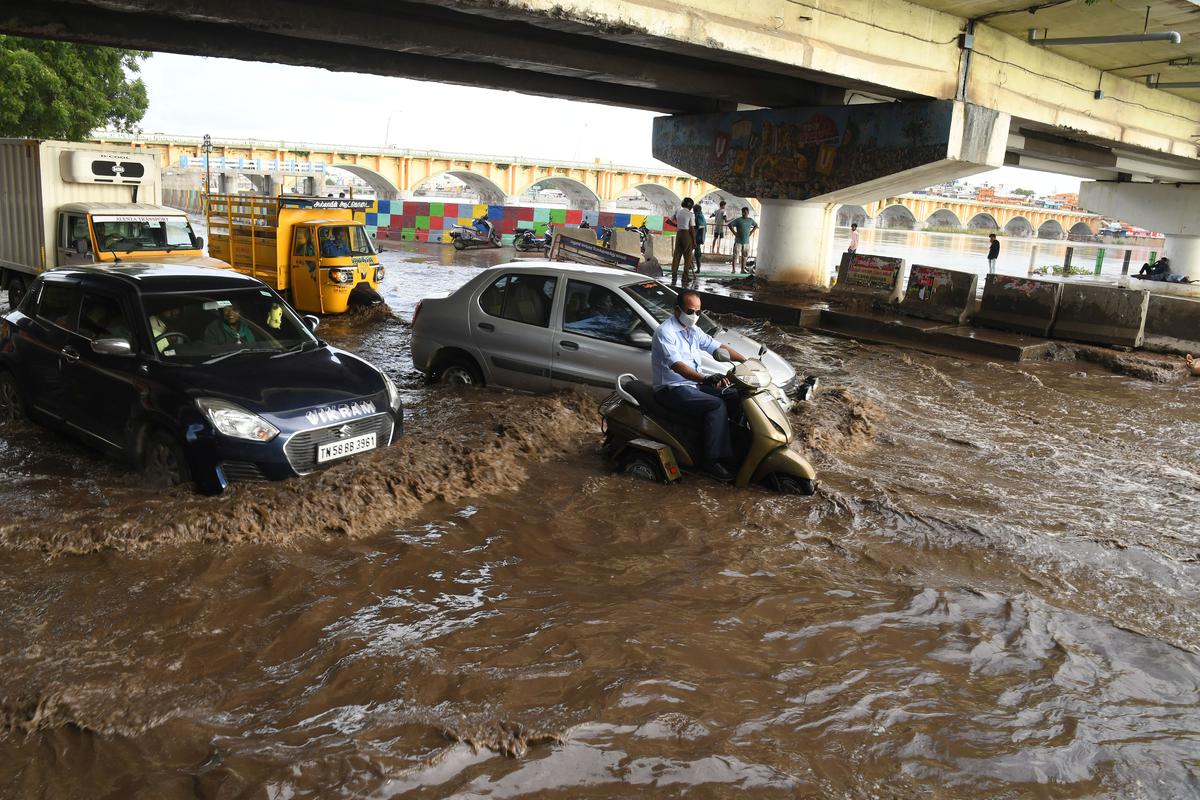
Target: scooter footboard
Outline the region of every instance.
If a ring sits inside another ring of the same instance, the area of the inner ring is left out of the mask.
[[[772,474],[781,474],[816,481],[816,471],[802,455],[785,446],[773,451],[762,460],[752,475],[751,482],[756,483],[760,482]]]

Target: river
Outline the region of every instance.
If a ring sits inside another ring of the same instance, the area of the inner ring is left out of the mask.
[[[793,414],[799,447],[815,461],[822,484],[812,499],[728,488],[697,477],[664,487],[608,473],[600,462],[595,401],[571,394],[546,397],[424,386],[407,355],[411,308],[426,291],[448,291],[512,251],[453,253],[449,247],[416,244],[387,251],[386,299],[394,311],[324,321],[322,335],[377,362],[402,382],[409,429],[401,444],[294,482],[239,486],[217,499],[140,488],[135,475],[29,423],[0,427],[0,675],[0,796],[18,798],[762,797],[1183,798],[1200,794],[1200,426],[1200,383],[1149,384],[1084,362],[997,363],[872,346],[764,324],[748,331],[823,381],[816,401]]]

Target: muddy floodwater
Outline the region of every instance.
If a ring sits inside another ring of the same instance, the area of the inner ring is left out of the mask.
[[[380,364],[403,385],[408,431],[400,444],[295,482],[238,486],[219,499],[144,489],[127,469],[28,423],[0,430],[0,798],[622,798],[627,797],[1190,798],[1200,790],[1200,381],[1149,383],[1078,360],[1019,365],[924,354],[755,324],[748,331],[823,381],[816,401],[793,415],[799,445],[818,466],[821,488],[811,499],[729,488],[695,477],[669,488],[608,473],[599,459],[596,402],[580,395],[540,397],[424,386],[410,364],[407,321],[422,293],[453,290],[485,264],[510,260],[511,250],[453,256],[450,247],[414,246],[386,253],[388,313],[324,321],[321,335]]]

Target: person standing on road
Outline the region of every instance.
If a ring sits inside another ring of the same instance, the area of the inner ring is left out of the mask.
[[[741,210],[741,216],[730,222],[728,226],[734,235],[733,255],[731,267],[731,272],[738,272],[740,259],[740,272],[746,273],[748,249],[751,234],[758,229],[758,224],[749,216],[750,208],[744,206]]]
[[[990,243],[987,255],[988,268],[989,274],[995,274],[996,270],[996,262],[998,258],[1000,250],[1000,244],[995,233],[989,234]]]
[[[679,209],[674,213],[673,222],[677,230],[673,249],[671,281],[672,286],[678,286],[678,268],[681,257],[684,262],[684,281],[685,285],[690,282],[694,264],[693,260],[695,216],[693,211],[694,201],[690,198],[684,198]]]
[[[726,210],[726,201],[721,200],[716,211],[710,215],[714,222],[713,233],[713,239],[711,252],[715,254],[719,252],[722,242],[727,224],[730,221]]]
[[[857,251],[859,243],[859,236],[857,223],[852,223],[850,227],[849,241],[847,251],[851,256],[855,255]]]
[[[702,246],[705,240],[707,231],[707,222],[700,203],[696,202],[693,207],[695,219],[695,249],[694,253],[696,272],[700,271],[702,260]]]
[[[715,375],[706,377],[699,371],[701,351],[711,354],[723,346],[735,363],[747,360],[730,346],[719,343],[703,332],[697,325],[701,308],[700,296],[694,291],[683,291],[677,296],[673,315],[660,325],[654,335],[651,348],[652,378],[656,401],[666,408],[686,416],[699,418],[703,424],[703,469],[711,476],[722,481],[732,480],[734,476],[720,461],[732,456],[727,403],[720,392],[730,384],[727,377]]]

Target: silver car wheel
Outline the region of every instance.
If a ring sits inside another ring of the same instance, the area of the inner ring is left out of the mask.
[[[452,365],[443,370],[441,376],[441,382],[449,385],[472,386],[476,385],[475,377],[469,369],[460,365]]]

